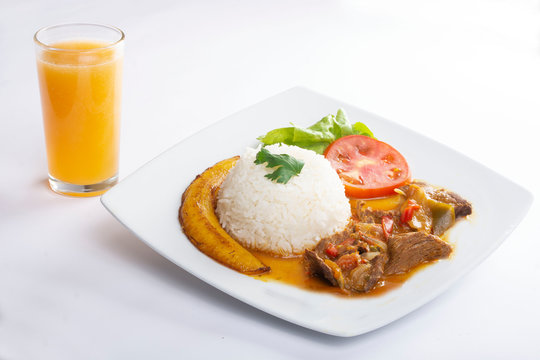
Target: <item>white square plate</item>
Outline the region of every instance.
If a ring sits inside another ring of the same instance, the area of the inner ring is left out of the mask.
[[[142,167],[102,196],[102,203],[118,220],[158,253],[202,280],[252,306],[293,323],[321,332],[338,336],[355,336],[388,324],[423,305],[441,293],[457,280],[476,266],[498,247],[524,217],[532,201],[532,195],[526,190],[478,163],[457,152],[397,124],[338,101],[302,88],[293,88],[224,119],[181,142]],[[263,282],[236,272],[216,262],[197,250],[183,234],[177,218],[182,193],[197,175],[220,160],[243,153],[245,147],[257,145],[256,137],[274,128],[287,126],[291,122],[303,126],[308,126],[341,107],[345,109],[351,122],[361,121],[370,127],[377,137],[398,149],[408,160],[414,177],[453,190],[472,202],[474,211],[472,218],[458,223],[451,231],[450,240],[456,244],[454,256],[450,260],[441,261],[416,274],[399,288],[377,297],[343,298],[328,294],[313,292],[274,282]],[[505,213],[497,211],[499,203],[505,203]]]

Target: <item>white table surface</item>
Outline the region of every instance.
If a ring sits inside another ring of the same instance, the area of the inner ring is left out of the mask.
[[[540,4],[536,1],[503,0],[439,1],[420,0],[336,1],[134,1],[0,0],[0,359],[187,359],[228,358],[245,359],[351,358],[382,359],[540,359],[540,237],[537,230],[540,208],[536,200],[524,221],[494,254],[441,296],[398,321],[367,334],[351,338],[338,338],[310,331],[261,312],[209,286],[153,252],[112,217],[96,198],[76,199],[53,194],[46,186],[46,161],[32,37],[37,28],[55,23],[84,21],[114,24],[127,32],[126,44],[121,151],[121,178],[196,131],[236,111],[293,86],[302,85],[401,123],[465,153],[527,188],[540,198],[540,126]]]

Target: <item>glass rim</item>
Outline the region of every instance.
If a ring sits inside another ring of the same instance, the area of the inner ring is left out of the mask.
[[[47,50],[62,52],[72,52],[79,53],[92,52],[112,48],[123,42],[125,38],[125,34],[120,28],[110,25],[101,24],[95,23],[63,23],[61,24],[51,25],[43,27],[36,31],[33,37],[35,44]],[[45,43],[38,39],[39,34],[51,29],[72,26],[93,26],[110,29],[116,32],[120,35],[119,39],[108,44],[104,46],[101,46],[89,49],[72,49],[56,48]]]

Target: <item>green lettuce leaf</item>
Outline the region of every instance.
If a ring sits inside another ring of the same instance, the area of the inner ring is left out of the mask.
[[[350,123],[345,113],[342,109],[338,109],[336,116],[331,114],[326,116],[316,123],[307,128],[295,126],[280,128],[272,130],[265,135],[258,137],[258,140],[267,145],[278,143],[283,143],[289,145],[293,145],[314,151],[322,155],[328,145],[334,141],[342,137],[355,134],[368,136],[374,138],[373,134],[366,125],[360,122],[353,124]]]

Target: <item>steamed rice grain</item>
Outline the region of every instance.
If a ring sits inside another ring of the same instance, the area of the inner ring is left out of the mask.
[[[291,178],[287,184],[273,182],[264,176],[273,171],[264,164],[258,166],[254,162],[258,149],[248,148],[225,179],[218,194],[216,212],[223,228],[243,245],[251,249],[259,250],[284,256],[301,254],[306,249],[311,249],[323,238],[344,230],[351,216],[351,209],[339,176],[324,157],[312,151],[285,145],[273,145],[265,147],[273,154],[288,154],[298,159],[303,160],[305,164],[300,174]]]

